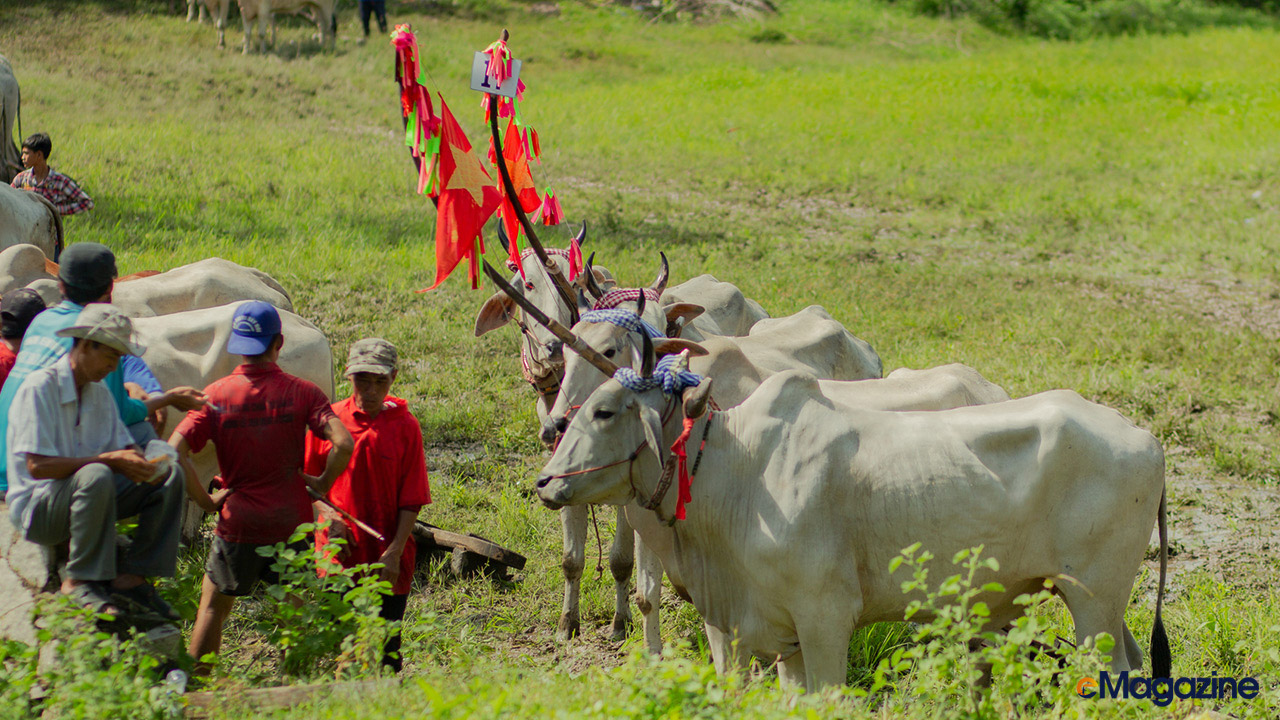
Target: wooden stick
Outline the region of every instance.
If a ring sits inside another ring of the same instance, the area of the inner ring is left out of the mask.
[[[370,526],[335,504],[326,497],[308,485],[307,488],[308,493],[316,500],[324,504],[339,513],[344,519],[353,524],[376,539],[381,543],[386,543],[386,538],[376,530]]]
[[[571,325],[578,321],[578,310],[571,287],[560,271],[558,266],[551,260],[537,237],[532,223],[520,205],[504,158],[498,125],[498,109],[499,95],[489,94],[489,115],[496,162],[506,195],[506,200],[515,213],[525,231],[531,247],[550,275],[560,297],[570,311]],[[510,36],[505,28],[502,33],[503,42]],[[514,237],[510,242],[516,242]]]
[[[608,377],[612,377],[619,367],[598,352],[558,322],[550,318],[525,297],[517,292],[487,261],[483,261],[484,271],[497,286],[517,303],[526,312],[550,331],[568,347],[576,352]]]

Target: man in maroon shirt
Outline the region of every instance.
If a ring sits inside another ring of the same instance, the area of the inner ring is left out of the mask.
[[[328,498],[336,505],[379,532],[387,541],[381,542],[360,528],[349,528],[335,512],[317,502],[320,518],[330,520],[330,536],[346,539],[349,544],[339,559],[345,567],[368,563],[383,563],[382,578],[392,584],[392,595],[383,598],[381,616],[391,621],[402,621],[412,581],[416,548],[410,534],[422,506],[431,502],[420,426],[402,399],[388,395],[397,373],[397,351],[389,341],[370,337],[353,344],[344,374],[352,380],[353,396],[331,407],[356,441],[350,462],[331,488]],[[332,443],[308,436],[306,472],[317,473],[326,467],[332,454]],[[403,663],[399,656],[400,640],[399,633],[390,639],[384,650],[383,665],[399,672]],[[326,535],[318,531],[316,540],[318,548],[326,544]]]
[[[188,414],[170,438],[184,464],[209,441],[213,441],[226,493],[222,500],[216,532],[207,563],[200,604],[188,651],[197,660],[220,649],[223,626],[234,605],[234,597],[249,595],[261,578],[273,582],[272,559],[257,555],[257,547],[287,541],[297,526],[314,518],[307,486],[325,494],[346,465],[354,445],[351,436],[331,410],[326,395],[314,384],[283,372],[276,363],[284,340],[278,311],[268,303],[257,301],[243,303],[234,314],[227,351],[244,356],[245,362],[230,375],[206,387],[207,407]],[[307,429],[329,441],[335,447],[318,477],[302,473]]]

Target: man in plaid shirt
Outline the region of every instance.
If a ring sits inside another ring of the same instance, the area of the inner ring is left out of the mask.
[[[52,203],[62,216],[71,215],[92,209],[95,203],[72,179],[51,169],[47,163],[52,147],[51,138],[45,133],[37,133],[28,137],[22,144],[22,162],[27,169],[17,175],[10,185],[15,188],[38,192]]]

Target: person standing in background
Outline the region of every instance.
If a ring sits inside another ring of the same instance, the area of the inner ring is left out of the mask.
[[[67,216],[90,210],[94,207],[94,202],[71,178],[50,168],[47,162],[52,150],[51,138],[45,133],[35,133],[23,141],[21,152],[22,162],[27,169],[17,175],[11,183],[12,187],[39,193],[52,203],[61,215]]]

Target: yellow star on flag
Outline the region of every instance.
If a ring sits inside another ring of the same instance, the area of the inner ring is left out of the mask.
[[[446,183],[444,190],[464,190],[468,192],[476,206],[481,206],[483,202],[483,187],[493,185],[492,181],[478,160],[471,151],[467,150],[452,142],[447,144],[454,167]]]

